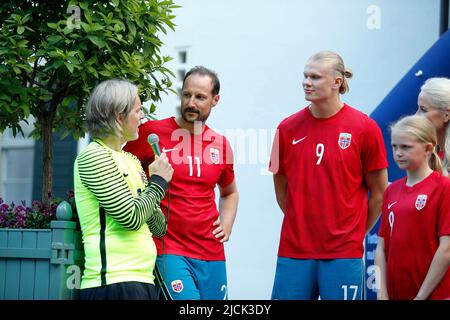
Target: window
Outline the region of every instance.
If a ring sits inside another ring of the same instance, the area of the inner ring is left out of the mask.
[[[179,62],[182,63],[186,63],[187,61],[187,52],[183,50],[181,50],[178,52],[179,58]]]
[[[34,139],[27,137],[34,127],[25,123],[22,126],[26,138],[19,134],[15,138],[10,129],[6,129],[0,136],[0,195],[4,200],[8,204],[12,202],[19,205],[22,200],[26,201],[27,205],[31,205],[32,197],[33,168],[34,166]],[[29,123],[33,123],[32,119]]]
[[[184,69],[178,69],[178,79],[179,81],[183,81],[184,77],[186,73],[186,70]]]

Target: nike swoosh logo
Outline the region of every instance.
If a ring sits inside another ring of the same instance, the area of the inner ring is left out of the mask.
[[[302,141],[308,137],[306,136],[302,138],[297,140],[293,139],[292,142],[293,146],[294,145]]]
[[[178,150],[178,148],[175,148],[167,149],[164,147],[163,146],[162,152],[166,153],[176,150]]]
[[[399,201],[395,201],[395,202],[388,204],[387,208],[388,208],[389,211],[390,209],[390,208],[398,202]]]

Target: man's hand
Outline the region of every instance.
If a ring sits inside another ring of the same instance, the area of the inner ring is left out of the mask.
[[[213,236],[214,234],[216,238],[223,238],[219,240],[221,241],[219,242],[223,243],[228,241],[231,234],[231,230],[230,230],[221,224],[220,219],[219,217],[213,224],[213,226],[219,226],[213,230]]]

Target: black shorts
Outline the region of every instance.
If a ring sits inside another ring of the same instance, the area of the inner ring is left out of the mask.
[[[149,283],[135,282],[122,282],[109,285],[84,289],[81,289],[79,296],[80,300],[157,300],[158,296],[157,291],[154,285]]]

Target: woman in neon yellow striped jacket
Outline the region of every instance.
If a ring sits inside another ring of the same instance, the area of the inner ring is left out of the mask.
[[[139,161],[132,154],[122,151],[121,147],[124,143],[138,138],[138,127],[143,116],[137,87],[126,80],[107,80],[96,86],[89,100],[86,111],[86,120],[88,129],[93,140],[77,157],[74,164],[75,197],[82,232],[85,255],[85,267],[81,282],[80,299],[86,300],[109,299],[157,299],[153,273],[156,256],[156,249],[151,235],[162,237],[166,230],[166,220],[159,206],[168,183],[172,179],[173,170],[164,153],[148,167],[152,174],[148,182]]]

